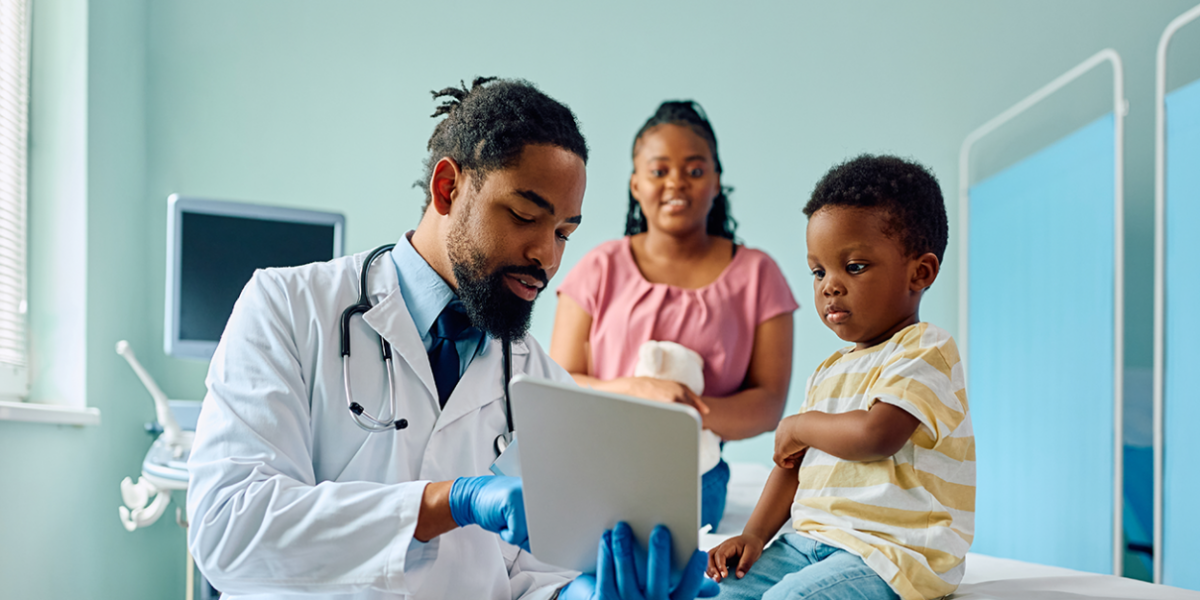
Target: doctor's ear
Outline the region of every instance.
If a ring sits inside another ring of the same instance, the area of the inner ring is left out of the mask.
[[[460,187],[465,184],[465,175],[456,161],[449,157],[442,157],[435,166],[429,183],[430,189],[431,203],[437,213],[444,216],[449,214],[451,205],[456,198]]]

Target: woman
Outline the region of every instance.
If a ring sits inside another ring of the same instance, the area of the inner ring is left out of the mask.
[[[792,314],[798,307],[778,266],[765,253],[735,243],[736,223],[730,215],[714,131],[696,102],[664,102],[635,136],[626,237],[602,244],[587,254],[562,282],[550,354],[580,385],[660,401],[692,404],[702,413],[703,426],[725,440],[745,439],[775,429],[783,412],[791,376],[793,323]],[[697,397],[683,383],[633,376],[640,345],[651,340],[676,342],[700,354],[704,361],[704,397]],[[730,468],[722,459],[702,476],[702,523],[717,529],[724,507]]]

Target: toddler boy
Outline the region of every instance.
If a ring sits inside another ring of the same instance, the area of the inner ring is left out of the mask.
[[[918,318],[919,301],[938,275],[948,235],[944,204],[936,178],[920,165],[894,157],[864,155],[833,168],[817,185],[803,213],[809,217],[807,229],[808,262],[814,278],[814,304],[823,322],[845,341],[855,343],[826,359],[808,380],[804,408],[781,422],[776,432],[774,469],[743,533],[710,550],[708,574],[721,583],[721,598],[897,598],[926,600],[952,593],[960,583],[973,533],[975,485],[974,442],[961,365],[955,343],[947,332]],[[765,545],[790,517],[795,533],[786,533],[763,552]]]

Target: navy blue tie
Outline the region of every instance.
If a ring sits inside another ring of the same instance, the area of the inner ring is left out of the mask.
[[[429,331],[433,339],[433,344],[428,353],[430,363],[438,393],[440,406],[444,407],[461,376],[459,355],[455,343],[475,331],[472,327],[470,320],[464,312],[460,302],[454,301],[445,306]]]

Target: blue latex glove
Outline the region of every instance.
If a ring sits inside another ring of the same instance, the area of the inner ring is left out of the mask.
[[[708,554],[697,549],[687,564],[679,581],[672,587],[670,579],[672,545],[670,531],[662,525],[656,526],[650,537],[648,556],[640,551],[629,524],[620,521],[613,529],[605,532],[600,539],[596,574],[585,574],[572,581],[559,595],[560,600],[686,600],[715,597],[719,592],[719,585],[704,576]]]
[[[449,495],[449,504],[452,518],[461,528],[474,523],[486,530],[499,534],[502,540],[528,551],[529,546],[521,479],[514,477],[490,476],[457,478],[453,483]]]

